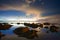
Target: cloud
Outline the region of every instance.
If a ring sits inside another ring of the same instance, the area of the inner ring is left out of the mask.
[[[40,19],[36,21],[38,22],[45,22],[56,23],[60,23],[59,20],[60,22],[60,15],[53,15],[51,16],[46,16],[46,18],[44,19]],[[44,17],[43,16],[43,18],[44,18]]]
[[[22,5],[17,6],[11,5],[13,6],[9,5],[2,5],[4,6],[0,7],[0,10],[15,10],[25,12],[27,17],[31,15],[33,15],[33,17],[31,18],[38,19],[42,16],[41,15],[42,11],[37,9],[33,7],[28,7],[28,5],[24,4]]]
[[[25,0],[25,2],[29,4],[33,2],[35,2],[35,0]]]

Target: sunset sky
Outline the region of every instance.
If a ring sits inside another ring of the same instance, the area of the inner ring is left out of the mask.
[[[52,25],[53,27],[50,28],[51,25],[48,26],[48,27],[46,26],[46,27],[44,27],[44,24],[42,28],[39,28],[37,27],[37,30],[39,30],[40,29],[40,33],[38,33],[38,38],[35,39],[32,39],[32,40],[60,40],[60,0],[0,0],[0,25],[2,25],[2,26],[0,26],[0,27],[5,27],[4,24],[1,23],[1,22],[8,22],[9,23],[9,22],[12,22],[10,25],[12,25],[11,28],[8,29],[8,30],[1,30],[1,28],[0,28],[0,34],[2,33],[2,34],[5,34],[5,36],[4,37],[2,37],[2,40],[28,40],[28,39],[25,39],[24,37],[19,37],[19,36],[15,35],[15,33],[12,31],[15,30],[16,28],[18,28],[18,27],[26,27],[23,23],[26,22],[27,23],[27,22],[39,22],[39,23],[45,23],[45,22],[48,22],[54,24],[54,23],[58,24],[58,26],[54,28],[54,25]],[[51,29],[53,30],[54,29],[56,31],[55,28],[57,28],[58,32],[50,32]],[[17,23],[13,23],[13,22],[19,22],[18,24]],[[21,24],[19,24],[20,22],[23,22]],[[18,31],[19,34],[20,30]],[[28,25],[27,27],[29,27]],[[28,32],[30,34],[30,32]],[[24,33],[23,35],[25,35]],[[33,29],[32,27],[31,28]],[[47,28],[45,29],[45,28]],[[34,35],[34,33],[33,34]],[[8,25],[7,25],[8,26]],[[42,26],[42,25],[41,25]],[[34,31],[33,31],[34,32]],[[23,32],[22,32],[23,33]],[[31,33],[32,34],[32,33]],[[1,36],[1,35],[0,35]],[[28,36],[28,35],[27,35]],[[29,37],[28,37],[29,38]],[[30,40],[30,39],[29,40]]]
[[[53,22],[51,21],[59,22],[60,18],[60,10],[59,12],[60,8],[60,0],[0,0],[0,22],[3,21],[7,21],[5,20],[10,21],[8,20],[12,21],[10,20],[17,20],[15,21],[19,20],[23,20],[22,21],[26,20],[26,21],[30,20],[31,21],[35,21],[39,22],[44,21]]]

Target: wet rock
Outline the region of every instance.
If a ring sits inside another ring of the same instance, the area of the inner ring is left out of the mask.
[[[21,23],[16,23],[19,25]]]
[[[0,39],[5,36],[5,35],[0,32]]]
[[[46,25],[50,25],[50,23],[46,22],[42,24]]]
[[[11,27],[13,26],[7,23],[0,23],[0,30],[6,30],[10,28]]]
[[[54,25],[53,25],[51,26],[50,27],[50,31],[53,32],[58,32],[57,29],[59,28]]]
[[[39,24],[38,26],[42,28],[43,28],[43,24]]]
[[[24,23],[25,26],[28,26],[33,28],[42,27],[43,27],[43,24],[38,24],[40,25],[36,24],[32,23],[33,24],[28,23]]]
[[[30,39],[34,39],[32,38],[38,37],[37,34],[38,33],[34,30],[30,30],[26,27],[20,27],[16,29],[15,28],[14,33],[20,37],[24,37]]]

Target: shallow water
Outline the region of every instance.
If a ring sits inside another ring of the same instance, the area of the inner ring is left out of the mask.
[[[40,31],[39,33],[38,31],[38,34],[39,38],[31,39],[27,39],[23,37],[18,37],[18,36],[14,34],[13,30],[14,30],[19,27],[25,27],[22,25],[19,26],[15,25],[13,26],[8,30],[0,30],[2,33],[6,35],[7,36],[2,37],[2,39],[0,40],[60,40],[60,31],[56,33],[57,32],[52,32],[46,33],[47,30],[45,28],[41,28]]]

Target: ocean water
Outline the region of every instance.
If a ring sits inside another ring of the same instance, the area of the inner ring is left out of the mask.
[[[49,29],[41,28],[40,27],[40,31],[38,35],[40,37],[32,40],[60,40],[60,31],[58,32],[52,32],[48,31],[50,32],[48,33],[45,32]],[[6,36],[1,39],[4,40],[10,39],[9,40],[15,39],[13,40],[17,39],[15,40],[21,40],[19,39],[23,40],[25,39],[14,35],[13,29],[14,30],[19,27],[25,27],[23,24],[17,25],[14,24],[9,30],[0,30],[2,33],[6,35]],[[30,39],[26,39],[24,40],[28,40]],[[9,37],[8,38],[8,36],[9,36]]]

